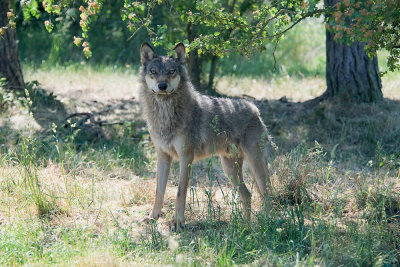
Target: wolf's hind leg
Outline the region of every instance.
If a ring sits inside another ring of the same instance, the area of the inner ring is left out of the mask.
[[[268,167],[266,163],[265,164],[264,154],[257,145],[252,145],[254,146],[244,147],[245,156],[249,163],[251,171],[256,183],[258,191],[263,198],[264,204],[266,204],[266,208],[270,210],[271,204],[270,194],[271,192],[271,186],[269,177],[268,172]]]
[[[163,204],[164,196],[167,184],[168,176],[170,168],[172,158],[166,153],[158,149],[157,154],[157,183],[155,201],[151,215],[152,219],[157,219],[160,217]]]
[[[225,173],[227,177],[231,180],[233,184],[238,190],[241,201],[244,214],[246,220],[248,221],[250,220],[251,206],[251,195],[243,180],[242,170],[243,162],[243,158],[233,158],[221,156],[221,163]]]

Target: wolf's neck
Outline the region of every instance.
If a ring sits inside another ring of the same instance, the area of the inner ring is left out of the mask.
[[[170,95],[158,95],[150,93],[148,89],[143,86],[142,88],[143,106],[147,123],[151,132],[158,135],[164,139],[170,139],[176,132],[180,128],[184,128],[186,123],[190,121],[185,117],[191,116],[191,108],[193,102],[191,90],[193,90],[190,84],[182,84],[177,90]]]

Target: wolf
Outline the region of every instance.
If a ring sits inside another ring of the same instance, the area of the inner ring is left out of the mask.
[[[152,47],[147,43],[143,43],[140,50],[141,63],[140,72],[140,78],[141,86],[139,92],[140,101],[142,112],[157,153],[157,183],[155,201],[150,217],[157,220],[160,216],[171,163],[174,159],[179,161],[179,183],[175,205],[175,217],[172,223],[173,230],[181,230],[184,226],[185,220],[184,215],[188,183],[191,171],[192,162],[215,154],[219,155],[224,172],[238,190],[244,215],[247,221],[250,221],[251,195],[243,180],[242,169],[244,158],[248,161],[251,171],[256,182],[256,187],[265,201],[269,199],[270,189],[270,183],[267,166],[265,162],[265,146],[268,139],[267,129],[260,116],[260,112],[255,105],[245,100],[239,99],[219,98],[203,95],[196,91],[185,67],[185,47],[183,43],[178,43],[174,49],[176,56],[157,56]]]

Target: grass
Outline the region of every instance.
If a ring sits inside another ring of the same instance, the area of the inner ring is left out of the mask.
[[[164,214],[158,222],[146,224],[139,220],[151,211],[155,190],[155,153],[137,107],[137,85],[135,72],[130,70],[95,69],[82,67],[75,70],[60,68],[45,70],[25,69],[25,80],[39,79],[40,85],[30,84],[30,100],[10,100],[13,104],[2,110],[0,160],[0,265],[98,265],[107,266],[144,265],[231,266],[236,265],[309,266],[313,265],[380,266],[398,265],[400,261],[400,156],[398,152],[400,136],[398,76],[392,75],[384,78],[384,102],[372,105],[343,106],[339,103],[324,102],[316,106],[308,106],[295,102],[306,100],[320,94],[325,86],[321,78],[276,77],[272,80],[226,77],[217,78],[221,91],[234,95],[244,94],[239,89],[251,81],[252,86],[244,93],[256,98],[264,120],[269,127],[278,149],[270,148],[270,171],[273,188],[273,208],[269,211],[262,210],[260,200],[248,175],[245,180],[253,192],[253,217],[249,228],[243,220],[238,196],[224,176],[216,157],[194,164],[186,212],[187,223],[185,231],[177,234],[169,231],[168,221],[172,218],[178,173],[178,164],[173,164],[165,198]],[[78,116],[71,118],[69,122],[58,114],[77,112],[93,112],[96,119],[111,121],[125,121],[123,125],[100,126],[89,123]],[[278,101],[283,95],[294,102]]]

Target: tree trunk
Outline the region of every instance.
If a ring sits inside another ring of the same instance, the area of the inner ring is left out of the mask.
[[[221,96],[213,87],[213,81],[215,76],[217,57],[213,55],[211,59],[211,66],[208,83],[203,85],[201,82],[202,64],[204,58],[199,58],[197,50],[192,50],[189,52],[188,65],[189,73],[191,77],[192,82],[196,89],[204,94],[215,96]],[[187,26],[188,39],[190,43],[194,41],[195,35],[195,28],[193,24],[189,23]]]
[[[220,96],[220,95],[214,88],[214,81],[216,70],[216,64],[218,60],[218,57],[214,55],[212,55],[209,76],[208,84],[207,89],[207,94],[216,96]]]
[[[364,43],[354,41],[350,46],[343,43],[337,43],[334,39],[334,33],[327,31],[326,32],[326,54],[327,58],[326,67],[326,72],[327,90],[324,95],[329,98],[338,97],[351,102],[373,102],[381,100],[383,97],[381,90],[382,86],[380,78],[378,74],[378,62],[376,57],[370,60],[364,49]],[[325,6],[334,6],[339,0],[325,0]]]
[[[9,89],[16,90],[24,88],[24,82],[19,57],[18,46],[16,34],[16,30],[13,28],[8,28],[0,38],[0,76],[6,78],[6,87]],[[12,0],[0,0],[0,26],[4,26],[8,24],[7,12],[9,11],[12,6]]]
[[[196,50],[192,50],[189,52],[188,65],[189,73],[191,77],[193,83],[196,89],[202,91],[201,84],[200,76],[201,72],[201,62],[198,56],[198,51]],[[195,37],[195,32],[194,25],[190,22],[187,26],[187,31],[188,39],[189,43],[193,42]]]

